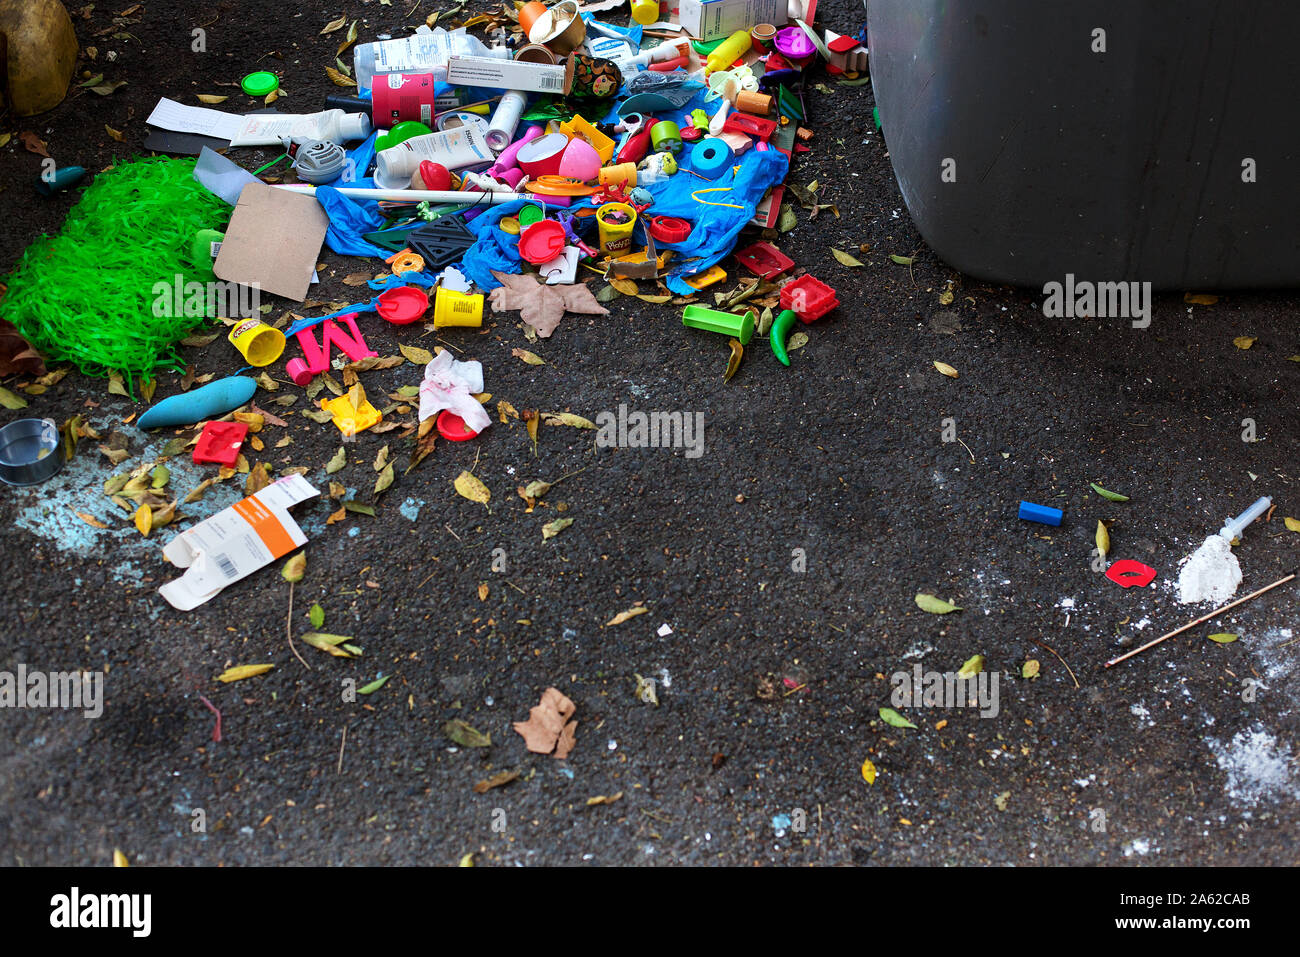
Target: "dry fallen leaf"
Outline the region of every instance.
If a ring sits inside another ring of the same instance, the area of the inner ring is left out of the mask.
[[[942,374],[952,378],[958,378],[958,371],[953,367],[945,363],[936,360],[933,363],[934,368]]]
[[[470,500],[486,505],[490,499],[490,491],[482,481],[467,471],[462,471],[454,481],[454,487],[457,493]]]
[[[276,666],[271,663],[237,666],[226,669],[216,680],[226,683],[242,680],[266,673]]]
[[[1256,340],[1256,337],[1246,336],[1241,336],[1234,338],[1233,343],[1237,348],[1244,350],[1250,349]]]
[[[610,626],[620,624],[628,620],[633,617],[643,614],[649,611],[648,607],[642,606],[638,606],[626,610],[614,616],[610,621],[606,622],[606,626]]]
[[[532,352],[518,348],[513,348],[511,354],[528,364],[537,366],[545,364],[545,360]]]
[[[543,692],[539,705],[532,707],[528,721],[513,723],[514,730],[524,737],[527,749],[536,753],[547,754],[554,752],[557,758],[565,759],[575,743],[576,720],[570,720],[576,711],[576,705],[555,687],[549,687]]]

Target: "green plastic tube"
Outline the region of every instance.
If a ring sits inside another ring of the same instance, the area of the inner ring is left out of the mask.
[[[710,309],[696,305],[689,305],[683,311],[683,324],[688,327],[735,337],[743,345],[747,345],[753,336],[757,317],[753,310],[749,310],[742,316]]]

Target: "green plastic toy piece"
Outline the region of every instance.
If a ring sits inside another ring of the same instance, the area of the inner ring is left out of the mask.
[[[777,103],[778,110],[781,114],[789,117],[797,122],[803,122],[804,114],[798,97],[787,86],[780,86],[778,90]]]
[[[757,317],[756,313],[751,309],[743,315],[737,315],[690,304],[683,311],[683,326],[731,336],[739,340],[742,345],[748,345],[754,333]]]
[[[790,365],[786,344],[786,340],[798,317],[793,310],[784,310],[777,315],[773,322],[769,335],[769,342],[773,353],[780,362],[787,366]]]
[[[692,125],[701,130],[707,132],[709,127],[710,118],[706,112],[701,108],[696,108],[691,114]]]
[[[697,54],[703,59],[713,52],[727,37],[724,36],[710,41],[704,41],[696,40],[692,41],[692,45]]]
[[[279,81],[276,75],[267,71],[258,71],[245,76],[241,82],[241,87],[246,94],[257,97],[264,97],[279,88]]]

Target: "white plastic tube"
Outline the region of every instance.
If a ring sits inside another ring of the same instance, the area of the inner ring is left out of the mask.
[[[418,202],[427,201],[434,204],[463,205],[493,205],[520,200],[532,199],[531,195],[514,192],[483,192],[443,191],[349,187],[340,187],[336,189],[341,195],[362,200],[382,200],[398,202]],[[316,187],[300,184],[277,184],[275,188],[313,195]]]

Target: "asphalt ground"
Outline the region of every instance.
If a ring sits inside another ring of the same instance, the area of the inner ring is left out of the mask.
[[[300,391],[288,383],[253,400],[289,422],[263,430],[260,460],[371,503],[377,453],[388,444],[399,475],[375,510],[326,525],[338,501],[312,500],[294,513],[309,536],[306,577],[293,589],[269,567],[189,613],[176,612],[156,592],[173,574],[160,549],[182,523],[144,538],[101,489],[114,470],[92,442],[48,485],[0,492],[5,577],[0,670],[106,671],[104,714],[6,708],[0,715],[0,860],[12,865],[107,864],[118,848],[136,864],[454,864],[471,852],[476,865],[595,864],[1295,864],[1298,593],[1289,585],[1106,672],[1102,662],[1207,610],[1177,604],[1177,564],[1227,517],[1268,493],[1278,509],[1238,546],[1246,594],[1293,569],[1300,540],[1281,520],[1300,511],[1295,448],[1300,342],[1290,293],[1225,295],[1211,306],[1160,294],[1146,330],[1117,319],[1045,319],[1041,293],[972,282],[933,257],[909,221],[872,116],[872,89],[826,79],[807,99],[816,136],[789,176],[839,210],[805,211],[778,244],[801,267],[834,286],[841,302],[783,368],[757,337],[729,382],[725,338],[682,328],[679,307],[618,298],[604,317],[567,317],[550,339],[529,343],[514,313],[489,316],[481,331],[363,328],[378,353],[440,341],[483,364],[491,403],[595,418],[619,409],[703,415],[703,449],[599,447],[588,430],[543,425],[535,450],[521,421],[497,422],[473,443],[444,443],[408,474],[412,440],[362,433],[337,475],[323,470],[340,445],[337,431],[269,402]],[[273,63],[294,109],[314,109],[333,87],[323,74],[339,38],[316,33],[340,13],[360,19],[362,39],[428,14],[349,0],[338,10],[270,14],[255,4],[149,5],[115,24],[107,6],[74,17],[81,42],[99,49],[88,69],[129,83],[105,99],[80,90],[48,115],[2,128],[38,132],[58,160],[97,169],[142,150],[143,120],[160,94],[186,100]],[[3,417],[85,415],[99,431],[128,437],[128,468],[157,458],[171,431],[146,435],[122,420],[144,408],[77,373]],[[14,140],[2,149],[0,267],[9,268],[36,234],[57,229],[73,200],[35,197],[40,160]],[[893,728],[882,718],[895,672],[954,672],[976,654],[1000,681],[996,717],[967,706],[897,708],[916,728]],[[513,728],[553,685],[576,703],[576,745],[567,760],[528,752]],[[1158,570],[1152,587],[1124,590],[1093,569],[1097,521],[1108,521],[1112,558],[1136,558]],[[339,660],[302,644],[312,603],[325,610],[324,632],[352,635],[364,656]],[[324,253],[320,301],[356,299],[344,276],[381,265]],[[238,356],[221,340],[186,354],[198,373],[234,374]],[[242,474],[181,510],[192,523],[242,496]],[[361,376],[372,397],[420,380],[408,364]],[[825,0],[818,19],[845,33],[862,26],[860,7]],[[1060,529],[1018,520],[1021,499],[1065,509]],[[171,458],[171,489],[182,496],[211,470]],[[469,469],[492,491],[486,507],[457,495],[451,482]],[[491,737],[489,747],[459,747],[443,731],[455,719]],[[227,666],[274,662],[274,671],[235,684],[214,681]],[[565,477],[529,510],[515,487]],[[936,617],[914,603],[924,591],[963,609]],[[656,680],[657,706],[638,699],[634,674]],[[506,770],[520,777],[480,795],[473,785]],[[190,30],[206,23],[208,53],[189,54]],[[375,693],[345,701],[347,689],[390,675]],[[272,155],[252,149],[231,154],[250,169]],[[1091,492],[1092,481],[1131,498],[1118,504]],[[548,541],[541,528],[560,517],[574,522]],[[222,712],[221,743],[200,695]],[[157,397],[177,392],[179,375],[165,374]],[[852,252],[862,267],[840,265],[830,247]],[[535,351],[547,364],[523,364],[513,348]],[[289,651],[287,627],[310,670]]]

